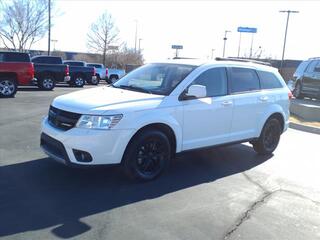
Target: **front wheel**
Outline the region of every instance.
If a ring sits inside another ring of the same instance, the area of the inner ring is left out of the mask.
[[[49,91],[54,89],[55,85],[55,80],[52,76],[48,75],[46,76],[45,76],[39,79],[38,83],[38,87],[43,90],[47,90]]]
[[[17,89],[17,85],[15,80],[13,79],[7,78],[9,79],[0,79],[0,97],[14,97],[16,93]]]
[[[123,161],[124,169],[127,175],[132,178],[144,181],[152,180],[159,176],[165,169],[169,164],[171,157],[171,148],[169,140],[167,136],[163,133],[157,130],[146,130],[135,137],[129,144],[126,150]]]
[[[302,99],[303,98],[302,91],[302,84],[299,82],[298,82],[295,87],[294,91],[293,92],[294,97],[298,99]]]
[[[257,140],[252,142],[253,147],[256,152],[261,155],[268,155],[272,153],[276,148],[278,145],[280,139],[281,131],[281,126],[280,122],[276,118],[272,118],[267,121],[264,126],[260,136]]]

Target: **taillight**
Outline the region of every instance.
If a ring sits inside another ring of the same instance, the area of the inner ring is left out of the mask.
[[[35,73],[34,69],[34,65],[35,64],[31,63],[29,69],[29,73],[32,79],[33,77],[34,79],[34,73]]]
[[[108,68],[106,68],[106,77],[108,77]]]
[[[289,90],[288,95],[289,100],[291,100],[293,97],[293,95],[291,91],[290,92]]]
[[[66,65],[65,70],[65,75],[68,76],[69,74],[69,65]]]
[[[97,68],[93,67],[93,76],[97,75],[96,74],[96,69]]]

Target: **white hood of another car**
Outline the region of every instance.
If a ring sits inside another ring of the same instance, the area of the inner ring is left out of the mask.
[[[108,87],[97,87],[89,89],[74,92],[60,96],[54,99],[52,105],[57,108],[67,111],[83,114],[114,114],[132,111],[144,110],[158,107],[162,101],[164,96],[157,95],[133,91],[126,90],[118,88]]]

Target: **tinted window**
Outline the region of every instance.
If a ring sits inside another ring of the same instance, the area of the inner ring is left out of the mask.
[[[29,54],[23,53],[19,53],[11,52],[9,53],[4,53],[3,61],[10,62],[30,62],[30,59]]]
[[[260,88],[259,79],[255,70],[251,69],[243,68],[231,68],[230,70],[231,90],[232,93],[242,92],[259,90]]]
[[[85,62],[72,62],[74,61],[70,62],[66,61],[64,63],[69,65],[72,66],[85,66],[84,63]]]
[[[260,71],[257,73],[259,74],[261,87],[262,89],[266,89],[281,88],[282,86],[282,85],[277,77],[277,76],[270,72]]]
[[[227,93],[227,81],[226,72],[225,68],[213,68],[204,72],[198,77],[194,80],[192,84],[196,84],[206,86],[207,93],[207,97],[219,96],[226,95]]]

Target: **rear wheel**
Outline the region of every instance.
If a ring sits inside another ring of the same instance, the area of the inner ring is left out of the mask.
[[[90,83],[93,85],[98,85],[100,81],[100,77],[97,76],[95,79],[91,79]]]
[[[145,181],[153,179],[157,177],[166,169],[169,164],[171,157],[171,148],[170,143],[168,138],[165,134],[160,131],[156,130],[146,130],[138,135],[131,141],[126,150],[123,161],[124,168],[127,175],[132,178]]]
[[[53,90],[55,86],[55,80],[51,75],[47,75],[43,77],[38,80],[38,87],[41,89],[46,90],[50,91],[48,90]]]
[[[267,155],[272,153],[276,148],[278,145],[280,138],[281,132],[281,125],[278,119],[274,118],[270,118],[265,124],[258,140],[251,142],[255,151],[259,154],[263,155]]]
[[[0,97],[14,97],[15,93],[16,95],[17,88],[17,84],[15,80],[14,79],[6,78],[4,79],[0,79]]]
[[[85,83],[85,81],[83,77],[84,76],[78,75],[71,81],[71,85],[77,87],[83,87]]]

